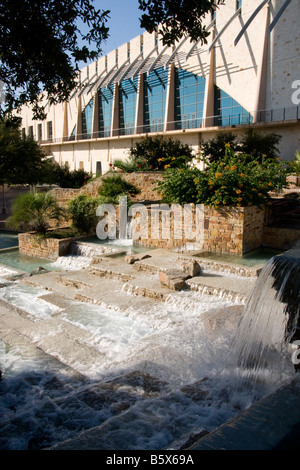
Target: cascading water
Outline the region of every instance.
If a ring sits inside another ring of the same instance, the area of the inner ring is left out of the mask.
[[[244,377],[253,385],[266,380],[277,385],[281,381],[290,376],[294,367],[292,359],[291,344],[300,339],[300,249],[295,249],[281,255],[273,257],[265,266],[260,275],[246,306],[235,338],[232,344],[229,356],[235,361],[238,378]]]

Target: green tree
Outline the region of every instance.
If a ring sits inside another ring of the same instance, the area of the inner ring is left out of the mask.
[[[34,185],[38,183],[44,183],[50,175],[47,170],[48,163],[42,150],[38,143],[29,137],[22,137],[19,127],[19,120],[4,119],[0,121],[0,184],[27,184]]]
[[[93,60],[101,53],[101,42],[108,37],[108,28],[106,27],[109,11],[97,10],[93,5],[93,0],[46,0],[42,1],[20,0],[1,0],[0,5],[0,79],[5,85],[6,100],[1,112],[8,112],[26,103],[31,105],[37,119],[45,118],[45,106],[41,100],[44,95],[49,104],[62,102],[67,99],[77,83],[79,67],[79,62]],[[84,32],[83,26],[88,26],[88,33]],[[88,49],[92,42],[95,48]]]
[[[139,0],[140,8],[144,13],[141,18],[141,26],[151,33],[157,29],[164,44],[171,45],[176,41],[180,39],[186,34],[190,36],[192,40],[200,40],[206,44],[209,33],[202,22],[206,14],[214,12],[218,5],[222,5],[226,2],[222,0]]]
[[[65,210],[58,205],[54,197],[49,193],[36,193],[29,192],[18,197],[14,202],[12,208],[12,214],[7,221],[7,226],[15,230],[32,230],[44,235],[49,227],[50,220],[56,220],[58,223],[66,214]]]

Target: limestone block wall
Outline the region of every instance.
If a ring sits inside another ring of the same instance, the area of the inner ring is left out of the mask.
[[[265,211],[255,207],[233,208],[229,207],[220,209],[216,209],[208,207],[201,208],[193,208],[191,205],[191,211],[187,216],[189,220],[184,220],[184,212],[171,211],[169,216],[161,210],[156,218],[153,214],[153,208],[148,207],[147,230],[143,231],[143,226],[141,222],[143,214],[137,212],[134,218],[134,230],[136,230],[134,240],[136,244],[149,247],[175,249],[183,249],[193,244],[195,249],[218,253],[228,253],[241,255],[261,246],[263,236],[265,215]]]
[[[19,233],[18,237],[19,239],[19,252],[25,255],[45,259],[56,260],[60,256],[64,256],[69,254],[71,244],[74,240],[74,238],[58,239],[51,238],[47,239],[41,239],[40,236],[33,232],[26,233]]]
[[[138,172],[136,173],[120,173],[123,179],[135,185],[142,192],[133,198],[134,201],[157,201],[161,199],[159,192],[154,190],[156,181],[162,180],[163,174],[158,172]],[[56,188],[50,191],[56,199],[58,203],[65,207],[70,200],[80,194],[84,194],[93,197],[97,197],[99,194],[99,189],[102,184],[102,179],[113,174],[114,173],[109,173],[104,176],[98,178],[79,189],[60,188]]]

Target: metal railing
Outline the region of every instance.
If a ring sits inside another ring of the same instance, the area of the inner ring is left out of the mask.
[[[264,123],[296,121],[300,120],[300,105],[296,106],[288,107],[278,109],[262,110],[247,115],[239,114],[226,117],[225,118],[219,115],[211,116],[204,119],[194,118],[171,121],[163,124],[161,120],[157,122],[151,121],[150,123],[141,126],[115,129],[106,128],[93,133],[75,135],[54,139],[40,140],[39,144],[58,144],[70,142],[75,142],[92,139],[105,139],[115,137],[123,137],[135,135],[140,135],[152,133],[161,133],[169,131],[183,131],[188,130],[195,131],[211,127],[225,127],[246,126],[253,123]]]

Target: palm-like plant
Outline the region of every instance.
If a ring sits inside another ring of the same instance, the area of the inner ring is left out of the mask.
[[[56,220],[58,222],[66,215],[66,211],[61,207],[58,204],[54,197],[49,193],[33,193],[29,192],[18,197],[15,201],[12,207],[12,215],[8,218],[7,223],[8,227],[17,230],[32,230],[41,234],[45,234],[50,225],[50,220]]]

